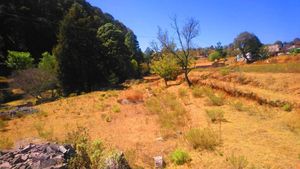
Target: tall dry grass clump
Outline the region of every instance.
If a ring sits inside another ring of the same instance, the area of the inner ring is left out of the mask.
[[[221,144],[220,138],[218,134],[211,129],[210,128],[198,129],[200,128],[195,128],[193,129],[192,129],[187,133],[186,138],[187,140],[194,149],[198,149],[198,148],[202,149],[211,150],[215,150],[216,147]]]
[[[184,126],[187,120],[187,112],[183,105],[180,103],[175,95],[170,93],[162,93],[154,97],[149,98],[146,102],[145,104],[149,112],[153,113],[158,115],[161,126],[162,127],[166,129],[170,129],[174,130],[176,129]]]

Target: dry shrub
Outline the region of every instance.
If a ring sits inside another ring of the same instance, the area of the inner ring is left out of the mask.
[[[131,102],[136,103],[143,102],[143,92],[136,90],[128,90],[126,91],[122,94],[121,99],[126,99]]]
[[[187,119],[187,112],[183,105],[179,102],[174,94],[167,93],[163,93],[155,97],[152,97],[146,101],[146,106],[148,110],[152,113],[158,114],[159,118],[159,121],[162,127],[166,129],[170,129],[174,130],[180,127],[184,126]]]
[[[37,132],[39,136],[40,137],[47,140],[53,140],[53,128],[47,129],[49,130],[45,129],[45,123],[43,122],[37,122],[33,124],[35,125],[33,126],[34,128]]]
[[[224,105],[224,97],[223,96],[219,96],[213,93],[208,95],[207,96],[209,100],[208,100],[210,104],[216,106],[220,106]]]
[[[211,110],[206,110],[206,112],[209,117],[213,123],[223,121],[225,121],[224,115],[224,111],[220,109],[209,109]]]
[[[202,149],[211,150],[215,150],[216,147],[221,144],[220,138],[216,132],[209,128],[200,129],[196,128],[195,128],[193,129],[192,129],[187,133],[186,138],[191,145],[192,145],[194,149],[198,149],[198,148]]]
[[[226,160],[229,161],[230,165],[231,164],[232,169],[243,169],[247,167],[249,163],[247,160],[247,158],[243,156],[237,156],[233,154],[229,157],[228,156]]]

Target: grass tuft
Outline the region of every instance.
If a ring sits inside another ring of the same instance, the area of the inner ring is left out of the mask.
[[[198,148],[202,149],[211,150],[215,150],[216,147],[221,144],[219,137],[212,129],[207,128],[201,129],[196,128],[192,129],[187,133],[186,138],[190,144],[191,144],[194,149],[198,149]]]
[[[292,110],[292,105],[288,103],[287,103],[283,105],[282,108],[284,111],[291,112]]]
[[[224,115],[224,111],[220,109],[209,109],[211,110],[206,110],[206,112],[209,117],[213,123],[223,121],[225,120]]]
[[[115,113],[119,113],[121,110],[119,106],[117,105],[113,105],[111,109],[111,111]]]
[[[249,162],[248,162],[246,157],[242,156],[235,156],[233,153],[229,158],[228,156],[226,160],[230,162],[228,163],[230,163],[232,168],[235,169],[243,169],[247,167]]]

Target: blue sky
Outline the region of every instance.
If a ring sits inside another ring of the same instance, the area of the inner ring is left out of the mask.
[[[103,12],[109,13],[128,27],[134,31],[138,38],[142,50],[149,46],[151,41],[156,40],[157,31],[158,26],[164,29],[171,30],[170,26],[171,22],[170,17],[177,15],[178,21],[182,24],[188,18],[192,17],[197,19],[200,23],[200,32],[199,36],[195,41],[195,47],[204,47],[214,45],[219,41],[225,45],[231,43],[236,36],[241,32],[248,31],[256,34],[263,43],[272,43],[278,40],[287,41],[291,41],[295,38],[300,36],[300,14],[299,10],[300,4],[300,0],[146,0],[86,0],[93,5],[101,8]]]

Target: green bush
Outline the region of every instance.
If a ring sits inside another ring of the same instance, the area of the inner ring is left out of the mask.
[[[198,149],[198,148],[202,149],[213,150],[219,145],[221,144],[219,136],[211,129],[207,128],[202,129],[194,128],[189,131],[186,136],[187,141],[192,145],[194,149]]]
[[[209,109],[211,110],[206,110],[207,115],[208,115],[211,120],[211,121],[215,123],[216,122],[224,121],[225,120],[224,117],[224,111],[220,109]]]
[[[26,69],[32,67],[32,66],[34,59],[32,58],[30,53],[28,52],[9,51],[8,51],[8,57],[6,63],[8,67],[13,69],[15,70],[19,70]]]
[[[170,157],[172,162],[176,164],[177,165],[182,165],[190,161],[191,159],[189,155],[186,151],[179,149],[177,149],[171,153]]]
[[[105,159],[105,147],[104,147],[102,142],[98,140],[96,140],[93,142],[90,141],[90,138],[88,134],[88,130],[87,129],[82,127],[78,127],[77,129],[67,134],[67,138],[65,142],[69,144],[71,144],[75,147],[76,155],[69,160],[68,163],[68,168],[72,169],[75,168],[103,168],[104,163]]]
[[[174,57],[170,56],[166,55],[168,56],[165,56],[161,59],[157,61],[153,61],[150,67],[151,68],[151,72],[156,74],[158,75],[165,80],[166,87],[167,85],[167,81],[171,80],[175,80],[179,74],[181,69],[177,61]]]
[[[292,111],[292,105],[288,103],[287,103],[283,105],[282,108],[283,110],[288,112]]]
[[[216,51],[212,53],[208,56],[209,61],[213,61],[213,62],[222,58],[222,56],[220,52]]]
[[[42,55],[42,57],[38,65],[38,68],[48,72],[51,73],[56,74],[57,72],[58,67],[58,63],[55,56],[50,54],[51,53],[45,52]]]

